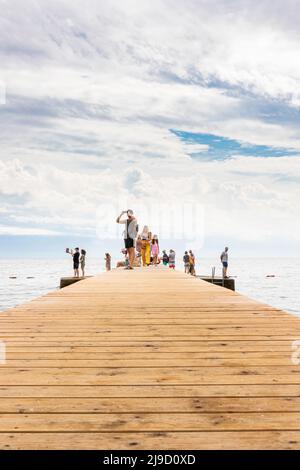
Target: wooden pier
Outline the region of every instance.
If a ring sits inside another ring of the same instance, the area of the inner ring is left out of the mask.
[[[132,271],[116,270],[85,280],[0,314],[0,340],[6,343],[7,363],[0,366],[0,449],[267,449],[300,449],[300,365],[293,365],[291,358],[293,340],[300,339],[300,319],[274,308],[249,299],[234,292],[166,268],[148,267]]]

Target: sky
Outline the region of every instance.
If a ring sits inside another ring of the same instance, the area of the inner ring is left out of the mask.
[[[300,11],[297,0],[151,0],[108,0],[0,0],[0,256],[61,256],[66,246],[83,245],[94,253],[121,245],[122,233],[114,221],[121,209],[134,209],[141,227],[146,223],[169,246],[190,247],[203,256],[217,253],[228,244],[232,253],[241,256],[299,256],[300,227],[299,216],[300,194],[300,59]]]

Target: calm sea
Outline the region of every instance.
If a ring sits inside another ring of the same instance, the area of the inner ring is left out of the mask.
[[[235,277],[237,291],[250,297],[299,315],[300,311],[300,291],[299,287],[300,269],[300,258],[231,258],[229,274]],[[70,259],[66,257],[65,259],[22,259],[18,260],[6,259],[0,260],[0,311],[4,310],[30,300],[58,288],[60,277],[72,275]],[[221,273],[220,263],[217,259],[203,258],[197,268],[197,274],[209,275],[213,266],[216,266],[216,275]],[[87,259],[86,274],[98,274],[104,271],[104,260]],[[177,268],[182,270],[182,264],[178,261]],[[112,264],[115,265],[115,259]]]

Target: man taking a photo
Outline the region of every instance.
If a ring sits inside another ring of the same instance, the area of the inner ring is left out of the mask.
[[[127,249],[129,258],[129,265],[124,269],[133,269],[135,258],[135,244],[138,231],[138,226],[136,218],[135,218],[132,210],[128,210],[121,213],[115,221],[120,224],[125,224],[124,238],[125,248]],[[122,219],[123,214],[127,214],[127,219]]]

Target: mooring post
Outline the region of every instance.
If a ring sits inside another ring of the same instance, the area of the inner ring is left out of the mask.
[[[212,267],[212,284],[214,284],[215,272],[215,267]]]

